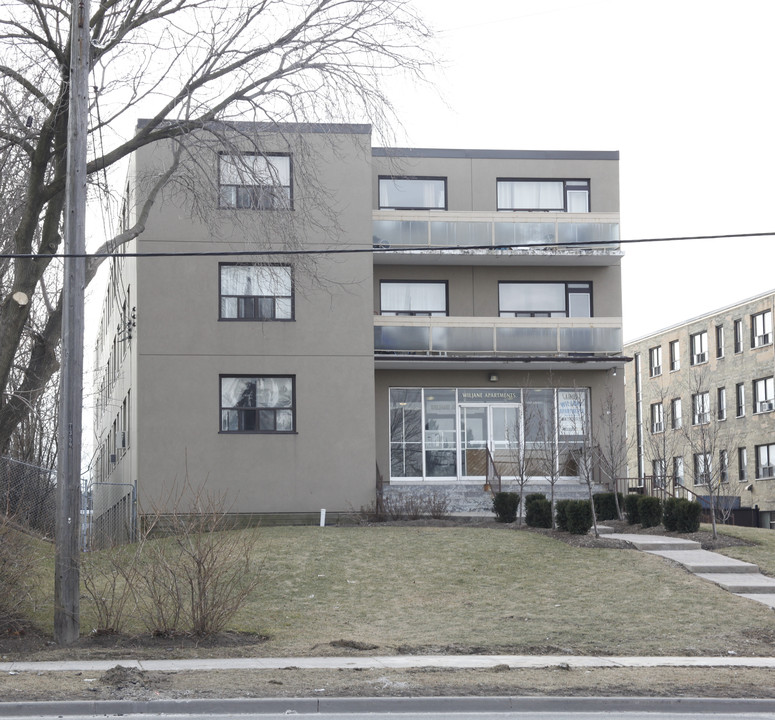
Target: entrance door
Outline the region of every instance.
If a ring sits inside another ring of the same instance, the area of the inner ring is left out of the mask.
[[[499,473],[503,476],[514,476],[515,450],[521,440],[521,405],[503,403],[486,405],[460,405],[460,436],[461,451],[459,455],[461,461],[460,478],[478,479],[485,478],[487,471],[487,450],[489,449]]]

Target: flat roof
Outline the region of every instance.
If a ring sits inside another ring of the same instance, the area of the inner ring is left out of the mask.
[[[550,160],[619,160],[619,151],[567,151],[545,150],[515,150],[469,149],[417,148],[383,147],[374,147],[371,154],[375,157],[404,157],[427,158],[495,159],[527,159]]]

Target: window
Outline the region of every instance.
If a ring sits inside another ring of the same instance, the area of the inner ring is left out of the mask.
[[[724,387],[717,389],[717,416],[718,420],[726,420],[726,392]]]
[[[666,463],[664,459],[656,459],[652,461],[652,473],[656,486],[664,486],[666,478]]]
[[[575,282],[559,283],[499,282],[499,312],[501,317],[592,317],[592,282]]]
[[[738,450],[738,469],[739,479],[741,483],[747,480],[747,449],[744,447],[740,447]]]
[[[220,376],[220,411],[222,432],[260,433],[272,433],[295,432],[295,376]]]
[[[753,382],[754,408],[755,413],[771,412],[775,407],[775,380],[772,376],[768,378],[758,379]]]
[[[775,444],[769,444],[756,446],[756,478],[758,479],[775,477]]]
[[[745,388],[744,383],[738,383],[736,386],[736,417],[743,417],[745,414]]]
[[[415,177],[379,176],[379,208],[384,209],[403,209],[412,210],[435,209],[445,210],[447,206],[447,179],[443,177]]]
[[[719,478],[722,483],[728,482],[729,478],[728,465],[728,454],[727,450],[719,450]]]
[[[693,423],[695,425],[707,424],[710,420],[710,409],[709,392],[702,392],[693,395],[692,397]]]
[[[743,352],[743,321],[739,319],[734,321],[734,352],[737,354]]]
[[[263,154],[248,153],[240,155],[220,155],[219,162],[220,206],[228,208],[275,209],[292,209],[291,158],[286,154]]]
[[[290,266],[276,265],[233,264],[220,264],[219,269],[220,295],[220,320],[248,320],[265,321],[294,319],[292,270]]]
[[[651,429],[652,433],[659,433],[664,431],[664,424],[663,407],[662,403],[656,403],[651,405]]]
[[[707,331],[703,331],[690,336],[691,346],[691,365],[697,365],[707,362],[708,358],[708,340]]]
[[[751,347],[755,348],[770,344],[772,343],[772,312],[768,310],[751,316]]]
[[[676,398],[671,401],[671,425],[672,429],[680,429],[682,426],[682,406],[680,398]]]
[[[684,468],[683,457],[673,457],[673,469],[674,483],[676,486],[683,485],[684,477]]]
[[[662,373],[662,351],[661,346],[649,349],[649,369],[650,377],[660,376]]]
[[[678,340],[674,340],[669,343],[670,371],[676,371],[680,369],[680,345]]]
[[[709,484],[711,471],[710,454],[706,453],[696,453],[694,456],[694,485],[705,485]]]
[[[724,327],[721,325],[715,327],[716,341],[716,358],[720,358],[724,357]]]
[[[382,315],[401,316],[447,316],[447,282],[387,281],[381,281],[380,286],[380,311]]]
[[[517,211],[544,211],[582,213],[589,212],[589,180],[570,180],[514,179],[503,178],[497,180],[497,209]]]

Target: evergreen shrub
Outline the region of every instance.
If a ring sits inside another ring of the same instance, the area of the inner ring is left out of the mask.
[[[519,507],[519,494],[515,492],[499,492],[494,495],[492,503],[497,522],[506,523],[513,523],[516,519]]]
[[[644,495],[639,497],[637,504],[637,511],[641,525],[645,528],[658,526],[662,519],[662,513],[661,502],[658,498]]]
[[[568,532],[572,534],[582,535],[588,533],[593,523],[591,507],[588,500],[571,500],[566,508],[567,528]]]
[[[641,495],[635,494],[629,494],[625,496],[624,505],[628,523],[632,525],[636,524],[640,522],[638,511],[638,502]]]
[[[527,525],[531,527],[544,528],[552,528],[552,513],[550,501],[541,493],[532,493],[525,496],[525,520]]]
[[[565,499],[559,500],[555,503],[555,518],[557,529],[564,531],[568,531],[567,507],[572,501],[569,499]]]
[[[598,493],[593,496],[596,515],[598,520],[617,520],[618,518],[614,493]],[[624,496],[619,492],[619,506],[624,507]]]

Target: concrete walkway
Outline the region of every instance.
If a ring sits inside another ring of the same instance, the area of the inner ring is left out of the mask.
[[[698,542],[671,537],[621,533],[606,533],[606,537],[627,541],[637,549],[672,560],[703,579],[713,582],[728,591],[763,604],[775,609],[775,579],[762,575],[757,565],[730,558],[718,553],[703,550]]]

